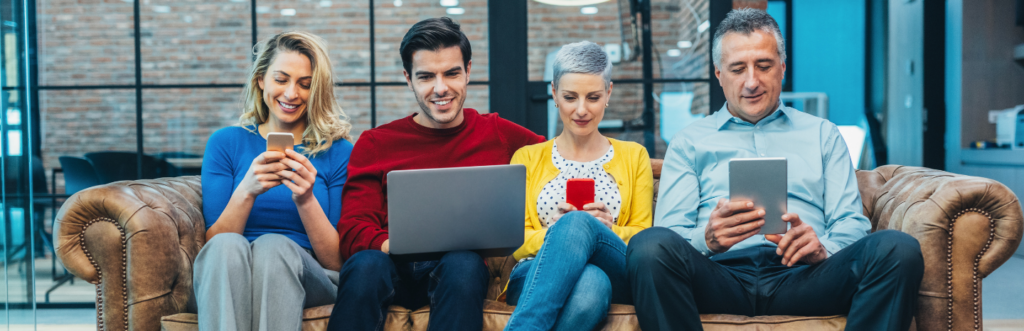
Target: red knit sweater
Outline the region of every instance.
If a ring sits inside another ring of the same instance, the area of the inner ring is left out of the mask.
[[[394,170],[474,166],[508,164],[515,151],[524,146],[546,141],[540,136],[493,113],[480,115],[475,109],[464,108],[464,122],[456,127],[448,129],[430,129],[417,124],[413,119],[416,114],[394,121],[362,133],[352,151],[348,166],[348,177],[342,193],[342,213],[337,226],[340,237],[340,251],[344,261],[361,250],[379,249],[389,237],[388,230],[386,187],[386,174]]]

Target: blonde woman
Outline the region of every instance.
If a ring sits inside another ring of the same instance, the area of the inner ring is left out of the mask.
[[[334,303],[337,290],[337,277],[341,264],[336,226],[341,210],[341,194],[352,144],[346,140],[351,126],[334,98],[331,65],[324,41],[315,35],[302,32],[289,32],[274,36],[258,45],[257,55],[243,93],[244,107],[239,126],[224,128],[214,133],[208,141],[202,167],[203,211],[206,222],[206,244],[196,257],[194,268],[194,286],[198,309],[200,330],[299,330],[301,326],[302,308]],[[267,135],[272,132],[288,132],[294,135],[294,149],[283,153],[266,151]]]
[[[653,176],[648,152],[637,143],[620,141],[603,136],[597,128],[605,113],[612,91],[610,79],[611,64],[602,47],[585,41],[563,46],[555,56],[552,92],[564,129],[556,139],[518,149],[511,162],[527,166],[527,206],[525,218],[525,243],[513,255],[520,261],[512,271],[507,289],[507,303],[517,306],[505,330],[591,330],[603,320],[611,303],[631,303],[631,298],[625,265],[626,242],[636,233],[652,225]],[[573,178],[589,178],[595,181],[595,201],[578,209],[566,202],[566,182]]]

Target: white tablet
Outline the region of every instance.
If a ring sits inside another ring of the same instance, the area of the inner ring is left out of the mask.
[[[788,227],[786,222],[782,221],[781,216],[787,212],[787,159],[782,157],[773,158],[738,158],[730,160],[729,167],[729,173],[730,201],[747,200],[754,202],[754,208],[765,209],[765,223],[761,228],[760,234],[781,234],[786,232]]]

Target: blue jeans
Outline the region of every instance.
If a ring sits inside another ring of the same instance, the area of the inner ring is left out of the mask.
[[[386,321],[388,307],[393,304],[414,310],[427,305],[431,307],[428,330],[481,330],[483,323],[483,306],[489,274],[479,254],[467,251],[456,251],[445,254],[440,260],[408,263],[394,263],[389,255],[377,250],[366,250],[355,254],[344,263],[341,272],[336,302],[328,324],[328,330],[382,330]]]
[[[630,304],[631,298],[626,271],[626,245],[614,232],[587,213],[577,211],[565,215],[547,230],[544,243],[534,260],[523,262],[516,266],[512,272],[507,294],[507,303],[517,306],[504,330],[591,330],[604,319],[611,303]]]

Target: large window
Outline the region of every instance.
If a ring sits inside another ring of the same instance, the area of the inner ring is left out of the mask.
[[[98,152],[115,152],[131,166],[110,175],[131,180],[149,176],[142,159],[158,159],[173,170],[172,175],[198,174],[208,137],[218,129],[237,124],[241,109],[240,94],[247,77],[256,43],[283,31],[306,30],[327,40],[335,79],[334,93],[353,126],[353,143],[364,131],[415,112],[419,108],[404,79],[398,49],[403,35],[413,23],[428,17],[449,16],[459,22],[473,45],[473,63],[465,106],[483,112],[497,111],[509,93],[491,90],[491,81],[504,81],[502,66],[491,70],[491,49],[501,49],[515,41],[503,40],[492,46],[491,31],[500,32],[491,13],[497,2],[485,0],[329,0],[291,1],[269,0],[128,0],[106,1],[54,0],[2,1],[3,106],[0,110],[0,160],[4,168],[3,221],[3,268],[7,286],[0,286],[6,307],[91,307],[95,301],[95,287],[66,273],[54,256],[52,233],[54,213],[72,192],[67,188],[76,166],[61,159],[99,157]],[[617,55],[612,76],[616,88],[602,129],[607,135],[650,145],[653,157],[663,156],[667,139],[679,125],[662,125],[661,119],[694,119],[709,112],[708,0],[657,0],[643,6],[628,0],[612,0],[590,6],[553,6],[525,0],[525,25],[512,28],[526,29],[524,57],[512,58],[521,62],[530,85],[549,91],[550,55],[566,43],[590,39]],[[562,129],[543,94],[513,95],[534,101],[525,111],[548,119],[545,127],[530,126],[539,133],[554,136]],[[646,35],[643,22],[651,22]]]
[[[486,113],[489,109],[488,72],[488,1],[387,0],[333,1],[226,0],[198,1],[137,0],[89,2],[66,0],[3,1],[5,50],[4,91],[4,132],[11,147],[3,150],[6,163],[17,161],[37,168],[41,185],[33,191],[37,199],[14,200],[28,196],[28,181],[8,180],[4,197],[21,204],[16,209],[6,208],[6,220],[18,219],[14,228],[6,227],[4,244],[16,244],[23,249],[10,258],[24,263],[13,270],[4,265],[11,277],[7,287],[21,299],[5,302],[55,307],[92,306],[96,294],[93,285],[68,277],[44,241],[49,239],[55,209],[71,194],[66,188],[68,172],[60,158],[95,158],[97,152],[121,152],[119,156],[136,165],[113,176],[130,179],[146,177],[149,172],[141,166],[143,157],[162,160],[178,175],[197,174],[208,137],[218,129],[237,124],[241,109],[241,92],[254,57],[253,44],[285,31],[302,30],[317,34],[328,43],[335,80],[335,96],[353,124],[352,138],[355,142],[363,131],[413,113],[418,107],[405,83],[398,49],[403,35],[413,23],[428,17],[450,16],[461,24],[472,44],[474,60],[467,106]],[[21,4],[34,5],[35,35],[21,35]],[[32,88],[22,89],[26,60],[36,64]],[[33,47],[37,55],[29,60],[23,46]],[[36,99],[27,98],[27,91],[39,91]],[[36,206],[37,215],[29,215],[28,205]],[[22,105],[26,99],[38,101],[33,105]],[[36,130],[36,140],[29,136],[30,129]],[[31,155],[35,162],[21,161]]]
[[[532,85],[544,84],[543,89],[549,92],[552,77],[551,60],[562,45],[587,39],[603,46],[612,56],[613,64],[612,79],[614,86],[611,100],[602,124],[604,134],[620,139],[635,141],[649,147],[652,157],[663,157],[670,136],[663,135],[659,119],[666,115],[675,118],[699,117],[709,113],[708,84],[710,31],[708,0],[663,0],[650,2],[649,14],[644,7],[624,0],[604,2],[589,6],[556,6],[533,1],[528,1],[528,57],[529,79]],[[552,101],[548,100],[546,106],[534,97],[535,105],[531,111],[549,113],[547,128],[542,134],[552,137],[560,133],[561,125]],[[643,15],[650,15],[650,43],[645,43],[643,37]],[[645,65],[651,67],[651,76],[645,77],[643,71]],[[649,47],[650,59],[644,57],[644,47]],[[654,121],[645,121],[645,112],[649,114]],[[675,125],[668,125],[665,129],[679,129]]]

